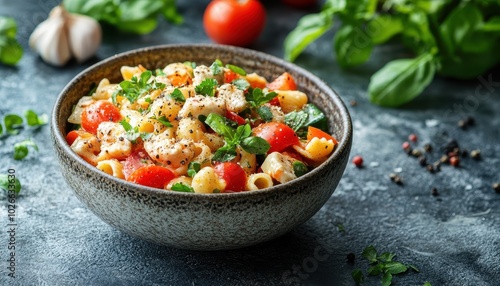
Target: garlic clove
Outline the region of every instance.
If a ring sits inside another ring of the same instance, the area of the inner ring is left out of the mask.
[[[71,14],[68,13],[67,22],[67,28],[69,39],[69,45],[72,55],[76,58],[78,62],[82,62],[92,57],[96,52],[100,45],[102,37],[102,32],[99,23],[94,19],[85,15]]]
[[[71,58],[71,53],[65,25],[65,12],[62,7],[58,6],[50,12],[50,17],[38,25],[31,35],[30,34],[29,43],[31,48],[40,55],[43,60],[48,63],[57,66],[61,66],[67,63]]]

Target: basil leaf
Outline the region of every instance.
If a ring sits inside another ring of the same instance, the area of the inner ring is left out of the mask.
[[[337,61],[341,67],[346,68],[362,64],[370,58],[373,48],[373,44],[371,38],[367,36],[365,32],[358,27],[355,27],[351,25],[343,25],[336,33],[334,39],[334,46],[337,58]]]
[[[212,158],[213,161],[222,162],[227,162],[232,160],[237,157],[237,153],[235,147],[236,146],[231,146],[227,145],[220,148],[214,153],[214,154]]]
[[[403,104],[418,96],[430,83],[435,75],[436,67],[433,55],[428,52],[414,59],[406,59],[394,60],[385,65],[382,69],[376,72],[371,78],[368,88],[369,97],[372,102],[379,105],[395,107]]]
[[[261,106],[257,108],[257,112],[260,117],[266,122],[268,122],[272,121],[273,117],[273,113],[271,111],[270,107],[266,106]]]
[[[247,80],[242,78],[239,78],[232,81],[231,84],[235,85],[239,90],[243,90],[243,91],[247,90],[250,86],[250,84]]]
[[[465,39],[477,29],[483,23],[483,17],[480,10],[472,3],[467,3],[454,8],[441,25],[440,28],[440,34],[449,52],[452,54],[459,50]]]
[[[491,17],[487,22],[483,24],[480,28],[482,31],[491,32],[500,32],[500,16],[493,16],[495,17]]]
[[[392,261],[392,260],[395,256],[395,254],[387,252],[385,252],[383,253],[378,256],[378,260],[382,262],[387,262]]]
[[[277,92],[270,92],[264,93],[264,91],[260,88],[256,88],[254,89],[249,91],[245,96],[247,101],[255,108],[256,108],[270,101],[277,96]]]
[[[175,183],[170,189],[173,191],[183,192],[194,193],[194,189],[190,186],[187,185],[183,183]]]
[[[197,162],[193,161],[191,162],[190,162],[188,166],[187,175],[192,178],[193,177],[195,176],[197,172],[201,169],[201,164]]]
[[[378,275],[383,272],[384,265],[382,263],[378,263],[378,264],[373,265],[369,267],[367,271],[369,275],[374,276]]]
[[[4,134],[3,133],[3,127],[1,123],[0,125],[0,135]]]
[[[38,147],[35,142],[34,142],[30,139],[28,139],[14,144],[14,154],[13,156],[15,160],[21,160],[25,158],[28,155],[29,151],[28,147],[30,147],[30,146],[34,148],[34,150],[38,151]]]
[[[9,38],[13,38],[16,36],[17,30],[17,25],[14,19],[12,18],[4,17],[0,17],[0,35],[3,35]]]
[[[207,117],[204,122],[212,129],[217,133],[221,135],[226,138],[232,139],[234,136],[235,130],[232,128],[226,125],[226,122],[224,118],[220,115],[215,113],[210,113]]]
[[[306,174],[309,171],[306,165],[300,161],[296,161],[292,163],[293,171],[294,169],[294,174],[298,177],[299,177]]]
[[[151,0],[130,0],[126,1],[119,1],[120,16],[121,20],[125,22],[137,21],[142,20],[148,18],[162,9],[164,4],[163,1]]]
[[[376,16],[368,22],[366,30],[370,32],[366,34],[371,37],[372,43],[376,45],[385,43],[393,37],[403,31],[403,27],[402,20],[398,16],[394,15],[386,14]]]
[[[299,111],[293,111],[289,113],[285,114],[285,124],[289,126],[296,132],[305,126],[308,118],[308,114],[305,111],[301,110]]]
[[[164,0],[165,6],[163,9],[163,15],[167,21],[168,21],[175,24],[182,24],[184,20],[182,16],[179,13],[176,8],[176,0]]]
[[[19,116],[14,114],[9,114],[4,117],[4,122],[6,130],[7,133],[11,135],[15,135],[19,133],[19,129],[22,128],[23,121],[22,117]]]
[[[264,139],[260,137],[254,136],[250,136],[252,137],[247,137],[242,140],[240,144],[241,147],[246,151],[252,154],[265,154],[269,151],[270,147],[270,144]]]
[[[302,52],[307,46],[320,37],[328,31],[333,28],[333,10],[326,10],[316,14],[309,14],[304,16],[298,21],[297,25],[286,37],[284,43],[284,59],[290,61],[294,61]]]
[[[18,194],[21,190],[22,187],[20,181],[12,175],[6,174],[0,174],[0,188],[5,190],[6,191],[13,190],[14,192]]]

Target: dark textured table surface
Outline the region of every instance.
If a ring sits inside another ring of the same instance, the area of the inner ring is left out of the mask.
[[[16,136],[2,137],[0,141],[0,173],[12,168],[24,187],[16,200],[15,261],[15,278],[8,277],[10,262],[7,192],[0,193],[0,285],[335,285],[355,285],[350,273],[357,267],[366,273],[368,262],[359,255],[371,243],[377,250],[395,253],[397,260],[417,267],[421,272],[410,271],[394,277],[394,285],[423,285],[426,280],[435,285],[500,285],[500,194],[495,193],[491,185],[500,180],[500,70],[493,71],[478,79],[465,82],[437,78],[423,94],[410,104],[398,109],[388,109],[375,106],[367,101],[365,91],[371,74],[390,59],[405,56],[405,51],[397,46],[379,46],[368,63],[349,71],[341,70],[336,63],[331,46],[332,33],[329,33],[310,46],[296,63],[320,77],[341,94],[346,103],[357,101],[355,106],[348,105],[353,119],[354,137],[352,156],[359,154],[364,157],[364,168],[358,169],[349,163],[342,180],[330,200],[314,217],[288,234],[269,242],[244,249],[218,252],[195,252],[162,247],[132,238],[110,227],[95,216],[78,201],[63,179],[50,142],[48,125],[36,130],[26,129]],[[9,113],[21,114],[29,108],[48,115],[59,92],[75,75],[94,62],[124,51],[152,45],[172,43],[210,43],[202,28],[202,12],[208,1],[179,1],[179,9],[187,21],[178,27],[162,21],[157,30],[147,36],[133,36],[107,31],[96,58],[81,65],[71,64],[63,68],[54,68],[41,61],[28,47],[28,37],[38,23],[44,19],[57,1],[14,1],[0,0],[0,15],[14,16],[19,26],[18,38],[25,49],[25,55],[15,68],[0,66],[0,118]],[[422,148],[425,143],[431,143],[434,149],[428,156],[434,160],[439,159],[439,147],[454,138],[466,150],[481,149],[482,160],[463,157],[459,169],[445,164],[439,173],[431,174],[420,166],[417,160],[402,151],[401,145],[412,132],[419,137],[415,146]],[[305,12],[273,3],[267,4],[268,22],[263,34],[251,48],[281,57],[283,39]],[[31,137],[39,145],[39,152],[32,152],[22,161],[12,160],[12,144]],[[464,130],[457,127],[457,122],[467,116],[474,116],[476,124]],[[401,186],[391,182],[388,175],[396,171],[405,183]],[[368,277],[363,285],[380,285],[380,277]],[[346,257],[350,253],[356,254],[355,264],[349,263]],[[440,196],[433,196],[430,190],[436,187]]]

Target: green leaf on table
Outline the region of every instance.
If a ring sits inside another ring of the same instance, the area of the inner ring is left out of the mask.
[[[424,286],[432,286],[430,282],[426,281],[423,285]]]
[[[28,110],[24,113],[27,123],[27,125],[34,127],[41,126],[47,124],[48,120],[48,116],[45,114],[39,115],[35,112],[32,110]]]
[[[0,63],[8,65],[14,65],[22,58],[23,54],[23,49],[19,42],[16,39],[17,28],[17,24],[13,18],[5,17],[0,17]]]
[[[399,262],[393,261],[389,261],[385,263],[384,264],[384,271],[390,273],[394,275],[406,272],[408,269],[409,268],[405,265]]]
[[[30,139],[28,139],[14,144],[14,154],[13,156],[15,160],[21,160],[25,158],[28,155],[29,151],[28,147],[32,147],[35,151],[38,151],[38,147],[36,143]]]
[[[371,40],[374,45],[382,44],[386,42],[396,35],[403,31],[403,24],[401,18],[397,17],[397,15],[387,14],[382,14],[376,16],[368,22],[366,30],[368,35],[371,37]]]
[[[354,269],[356,270],[352,271],[351,275],[353,279],[357,285],[361,284],[364,280],[364,276],[361,270],[359,269]]]
[[[383,273],[384,268],[384,264],[380,263],[378,263],[369,267],[367,272],[368,272],[369,275],[374,276],[378,275],[382,273]]]
[[[323,11],[316,14],[309,14],[304,16],[298,21],[297,25],[286,37],[284,43],[284,58],[289,61],[294,61],[302,52],[306,47],[328,31],[333,28],[333,16],[331,12]]]
[[[11,135],[15,135],[19,133],[19,129],[23,128],[22,127],[23,121],[22,117],[19,116],[14,114],[9,114],[4,117],[4,123],[6,130],[7,133]]]
[[[467,37],[480,27],[483,21],[483,17],[480,11],[475,4],[468,2],[470,3],[465,3],[453,9],[444,21],[440,26],[440,35],[449,53],[454,54],[464,42]]]
[[[162,0],[165,4],[162,13],[166,20],[172,23],[177,24],[181,24],[185,21],[184,20],[182,16],[178,11],[176,7],[176,0]]]
[[[373,263],[377,262],[377,251],[373,245],[369,245],[364,249],[362,253],[362,257],[366,259],[371,263]]]
[[[385,252],[381,254],[377,257],[377,259],[382,262],[387,262],[392,261],[392,260],[395,256],[395,254],[387,252]]]
[[[391,61],[378,71],[372,76],[368,88],[368,92],[370,101],[378,105],[394,107],[399,106],[411,100],[417,96],[430,84],[434,77],[436,70],[436,66],[433,55],[429,53],[425,53],[418,57],[413,59],[400,59]]]
[[[339,65],[344,68],[347,68],[362,64],[370,58],[373,48],[373,44],[371,38],[367,36],[365,32],[358,27],[350,25],[343,25],[336,33],[334,37],[334,47]]]
[[[381,281],[381,285],[384,286],[390,286],[392,282],[392,278],[393,278],[392,274],[388,272],[386,272],[383,276]]]
[[[6,191],[12,190],[16,193],[20,192],[22,187],[20,181],[14,176],[16,175],[8,174],[0,174],[0,189],[4,189]]]

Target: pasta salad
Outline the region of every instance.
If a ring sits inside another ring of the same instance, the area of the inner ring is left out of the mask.
[[[122,82],[113,84],[106,78],[102,79],[95,89],[79,100],[67,121],[76,127],[67,134],[66,139],[74,152],[98,169],[113,176],[138,184],[172,191],[202,193],[225,193],[258,190],[285,183],[303,175],[327,159],[339,142],[328,132],[326,117],[318,107],[309,102],[306,94],[298,89],[296,82],[290,73],[285,72],[270,81],[256,73],[248,73],[240,67],[215,60],[210,66],[187,62],[170,63],[164,69],[148,70],[141,65],[121,67]]]

